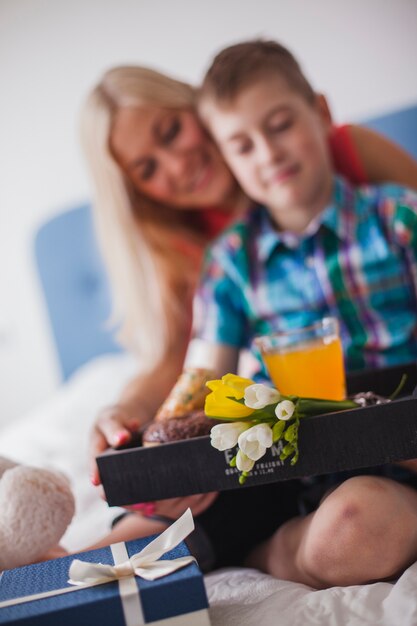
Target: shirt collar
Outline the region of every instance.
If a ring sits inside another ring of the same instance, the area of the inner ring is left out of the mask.
[[[265,206],[258,205],[252,214],[255,222],[254,226],[258,236],[258,249],[260,260],[265,261],[269,258],[275,248],[280,244],[284,245],[288,248],[296,248],[302,240],[313,236],[323,227],[331,231],[341,240],[348,240],[352,238],[351,222],[348,218],[354,203],[354,190],[348,182],[339,176],[334,177],[332,198],[329,204],[318,217],[309,224],[304,233],[299,236],[292,233],[277,231],[269,213]]]

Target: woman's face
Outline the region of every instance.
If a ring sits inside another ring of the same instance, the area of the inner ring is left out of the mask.
[[[193,110],[174,110],[155,107],[122,108],[115,114],[110,140],[110,147],[118,163],[131,181],[137,191],[153,199],[180,209],[189,209],[223,205],[236,187],[236,184],[216,147],[201,126]]]

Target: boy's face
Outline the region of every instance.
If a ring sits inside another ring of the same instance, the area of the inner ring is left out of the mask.
[[[330,199],[332,184],[332,168],[327,143],[327,137],[330,121],[326,110],[318,98],[316,104],[311,104],[290,86],[282,76],[268,74],[246,88],[228,105],[217,105],[211,101],[201,102],[201,115],[218,143],[224,157],[244,191],[253,199],[267,206],[281,228],[302,230],[312,218],[324,208]]]

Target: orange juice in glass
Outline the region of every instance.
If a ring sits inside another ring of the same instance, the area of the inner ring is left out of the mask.
[[[334,400],[343,400],[346,396],[346,385],[342,346],[339,334],[339,328],[337,320],[331,317],[326,317],[310,326],[258,337],[255,342],[259,348],[266,367],[275,386],[282,394]]]

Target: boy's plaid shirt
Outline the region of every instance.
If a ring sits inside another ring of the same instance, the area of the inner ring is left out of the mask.
[[[310,324],[324,316],[333,315],[339,319],[347,369],[352,370],[393,365],[417,359],[417,194],[398,186],[388,185],[353,188],[340,178],[335,178],[332,202],[302,237],[276,232],[267,209],[259,206],[253,208],[244,219],[231,227],[212,245],[208,252],[195,302],[195,336],[211,343],[218,343],[241,347],[250,347],[255,336]]]

